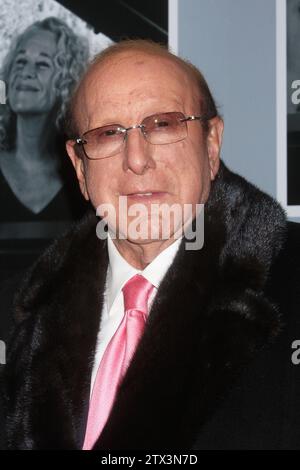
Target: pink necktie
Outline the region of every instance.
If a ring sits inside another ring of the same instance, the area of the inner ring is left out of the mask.
[[[147,305],[149,297],[153,289],[153,285],[142,276],[137,274],[128,281],[123,288],[125,314],[116,332],[110,341],[103,356],[97,372],[90,403],[85,437],[83,450],[90,450],[100,435],[110,413],[118,386],[128,367],[144,328],[148,309]]]

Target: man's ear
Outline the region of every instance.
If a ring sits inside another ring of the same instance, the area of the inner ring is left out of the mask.
[[[220,162],[220,155],[224,125],[223,121],[220,117],[216,116],[209,121],[209,127],[207,135],[207,146],[210,169],[211,180],[214,180],[219,168]]]
[[[76,172],[81,192],[86,200],[89,200],[89,196],[87,190],[85,176],[85,171],[84,162],[82,158],[76,153],[76,142],[73,140],[68,140],[66,143],[66,148],[69,158],[70,158]]]

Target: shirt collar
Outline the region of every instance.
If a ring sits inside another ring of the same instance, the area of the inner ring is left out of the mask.
[[[109,266],[107,280],[107,301],[108,311],[111,308],[114,301],[124,285],[130,278],[136,274],[142,274],[157,290],[168,269],[172,263],[179,247],[182,237],[176,240],[164,250],[142,271],[135,268],[128,263],[119,252],[108,231],[107,237],[108,245]]]

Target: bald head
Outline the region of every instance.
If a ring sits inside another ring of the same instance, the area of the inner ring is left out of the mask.
[[[202,74],[195,66],[171,53],[165,47],[153,42],[144,40],[126,40],[113,45],[107,48],[94,58],[78,85],[70,101],[66,122],[66,127],[67,135],[71,138],[78,136],[88,129],[85,113],[85,105],[88,97],[90,98],[98,81],[105,82],[109,86],[110,81],[116,79],[122,81],[124,78],[124,72],[127,72],[128,63],[134,64],[135,69],[134,73],[142,78],[143,68],[146,62],[151,63],[157,63],[169,70],[170,75],[177,74],[186,86],[187,93],[192,93],[198,102],[198,108],[197,112],[208,116],[213,117],[218,115],[215,103],[208,86]],[[207,123],[205,120],[203,128],[207,128]],[[126,80],[130,79],[126,73]]]

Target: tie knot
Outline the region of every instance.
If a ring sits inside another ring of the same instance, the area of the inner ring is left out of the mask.
[[[137,274],[127,281],[123,288],[124,301],[124,305],[125,311],[134,309],[141,311],[145,314],[147,314],[148,308],[148,300],[151,293],[154,287],[150,282],[141,275]]]

